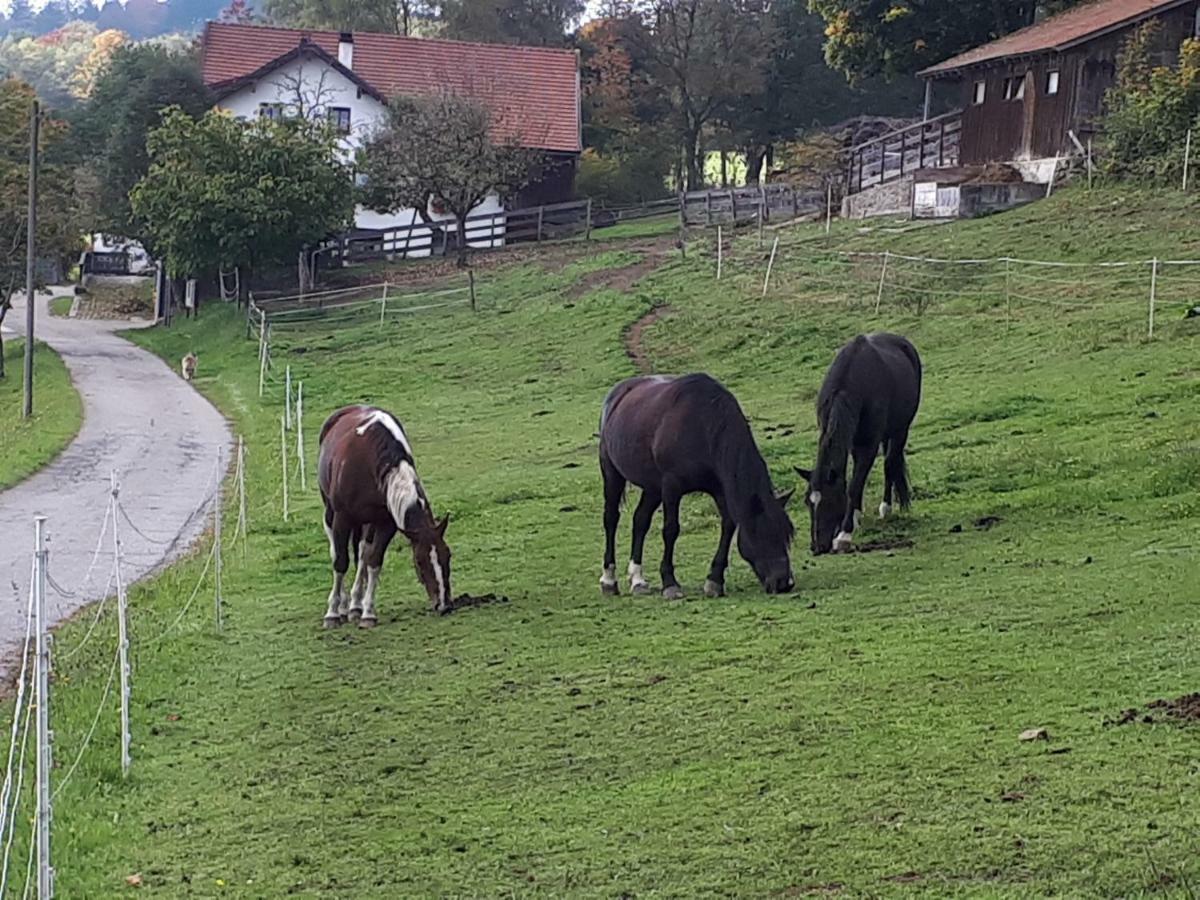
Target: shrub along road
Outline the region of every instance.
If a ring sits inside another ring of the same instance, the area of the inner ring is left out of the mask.
[[[112,564],[111,536],[95,554],[110,494],[110,473],[115,471],[122,486],[121,503],[140,532],[121,519],[123,578],[128,582],[145,575],[181,553],[203,530],[202,510],[211,494],[218,447],[228,447],[232,438],[222,415],[159,359],[115,334],[129,322],[77,321],[50,316],[46,298],[39,299],[37,337],[60,354],[84,402],[84,421],[77,438],[53,463],[0,497],[0,585],[16,584],[22,600],[0,603],[0,645],[6,670],[25,629],[25,611],[35,515],[46,515],[53,579],[73,597],[48,590],[47,602],[51,623],[58,623],[87,603],[102,598]],[[67,416],[71,411],[46,405],[64,402],[56,395],[38,396],[35,382],[35,399],[43,416]],[[20,300],[6,321],[23,333],[25,316],[24,302]]]

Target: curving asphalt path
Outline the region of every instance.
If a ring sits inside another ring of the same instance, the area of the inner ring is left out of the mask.
[[[96,555],[110,493],[110,475],[115,469],[128,519],[118,518],[122,552],[122,577],[128,584],[153,572],[186,551],[205,528],[212,500],[219,448],[227,467],[232,439],[228,425],[215,408],[160,359],[115,334],[137,324],[50,317],[46,295],[38,296],[36,335],[60,354],[84,403],[82,430],[68,448],[46,468],[0,495],[0,672],[8,673],[25,632],[25,606],[29,586],[35,515],[46,515],[51,577],[69,596],[52,587],[47,590],[47,615],[54,625],[105,595],[113,560],[111,527]],[[24,331],[25,305],[20,298],[6,318],[6,328],[20,335]]]

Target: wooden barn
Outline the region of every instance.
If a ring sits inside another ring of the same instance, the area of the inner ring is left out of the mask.
[[[1118,57],[1126,40],[1142,24],[1154,19],[1159,25],[1153,49],[1156,65],[1174,65],[1184,39],[1200,36],[1200,0],[1093,0],[918,72],[926,81],[926,115],[923,121],[847,151],[844,214],[851,217],[915,212],[913,185],[935,186],[976,180],[999,164],[1014,180],[1035,185],[1050,181],[1061,159],[1081,153],[1100,126],[1106,93],[1115,83]],[[930,100],[935,91],[957,108],[942,116],[929,118]],[[1015,202],[1025,202],[1033,193],[1013,187],[1003,190]]]

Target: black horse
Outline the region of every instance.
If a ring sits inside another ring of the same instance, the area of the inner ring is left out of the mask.
[[[795,531],[785,509],[792,492],[778,497],[773,491],[769,474],[740,406],[729,391],[708,375],[699,374],[677,377],[653,376],[631,378],[613,387],[604,403],[600,426],[600,466],[604,483],[606,542],[601,587],[604,594],[618,595],[615,559],[615,536],[627,481],[643,489],[633,519],[633,535],[629,575],[633,594],[651,593],[642,571],[643,544],[658,505],[664,508],[664,550],[661,568],[664,598],[678,599],[684,595],[675,576],[673,554],[680,530],[679,509],[683,495],[700,492],[713,496],[721,516],[721,537],[704,590],[709,597],[724,596],[724,579],[733,535],[737,532],[739,553],[749,562],[767,594],[789,592],[795,587],[788,552]]]
[[[892,334],[858,335],[838,352],[819,393],[817,404],[819,443],[816,464],[813,470],[796,469],[809,482],[806,502],[811,514],[811,548],[814,555],[848,550],[861,516],[865,484],[878,453],[884,448],[885,495],[879,509],[881,519],[890,514],[894,493],[903,509],[911,504],[905,457],[909,430],[918,409],[921,393],[922,365],[916,349],[906,338]],[[847,481],[849,455],[854,459],[854,476]]]

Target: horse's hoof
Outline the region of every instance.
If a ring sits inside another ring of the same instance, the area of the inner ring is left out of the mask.
[[[332,629],[340,627],[342,623],[340,616],[326,616],[323,620],[324,629]]]
[[[851,535],[841,531],[835,538],[832,545],[832,549],[834,553],[846,553],[851,549],[852,543],[852,539]]]
[[[679,600],[683,599],[685,595],[683,589],[677,585],[672,585],[663,589],[662,594],[663,598],[669,600]]]
[[[882,502],[879,507],[879,518],[882,520],[886,520],[890,515],[892,511],[892,505],[886,502]]]
[[[373,629],[377,623],[377,618],[373,617],[361,617],[358,621],[358,627],[361,629]]]
[[[705,581],[704,590],[705,596],[711,598],[718,598],[726,596],[724,584],[709,579]]]
[[[601,583],[601,591],[603,596],[619,596],[620,593],[618,584],[614,582],[615,583]]]
[[[442,606],[435,607],[435,613],[442,617],[448,615],[453,611],[453,607],[450,603]]]
[[[638,596],[650,596],[655,593],[654,589],[646,582],[640,582],[638,583],[632,584],[630,589],[632,594]]]
[[[361,618],[361,610],[357,609],[351,609],[347,616],[347,620],[351,623],[357,623]]]

